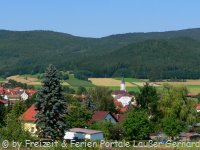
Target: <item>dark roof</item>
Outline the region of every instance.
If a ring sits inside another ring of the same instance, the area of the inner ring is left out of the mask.
[[[113,90],[112,95],[126,95],[128,93],[126,91],[120,90],[115,90],[117,91],[114,91]]]
[[[87,129],[83,128],[72,128],[68,130],[71,132],[75,132],[80,133],[91,134],[102,133],[102,131],[96,130]]]
[[[108,111],[95,111],[93,115],[91,121],[90,119],[90,123],[93,123],[99,121],[103,121],[109,113],[116,121],[117,123],[118,121],[113,114]]]

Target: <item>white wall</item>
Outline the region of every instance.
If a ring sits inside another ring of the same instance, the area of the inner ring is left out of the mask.
[[[66,132],[64,138],[65,139],[75,139],[73,138],[84,139],[85,138],[85,134],[73,132]]]
[[[102,131],[101,133],[89,134],[80,133],[72,132],[66,132],[64,138],[64,139],[68,140],[66,139],[71,140],[75,138],[82,139],[99,140],[103,140],[104,139]]]
[[[93,140],[104,140],[103,133],[98,133],[90,135],[90,139]]]
[[[130,101],[131,103],[132,97],[126,96],[124,96],[118,99],[117,100],[122,103],[123,107],[127,106],[128,104],[129,106]]]

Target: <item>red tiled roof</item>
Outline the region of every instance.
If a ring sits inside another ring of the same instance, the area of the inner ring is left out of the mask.
[[[0,100],[0,104],[14,104],[20,100]]]
[[[0,100],[0,104],[8,104],[9,102],[10,101],[4,100]]]
[[[21,87],[16,87],[10,90],[17,91],[18,91],[22,89]]]
[[[187,96],[190,97],[194,97],[198,95],[198,93],[188,93]]]
[[[37,111],[35,110],[35,106],[33,105],[27,109],[22,115],[20,119],[24,121],[35,121],[36,120],[35,115],[36,117]]]
[[[200,104],[197,104],[196,107],[197,110],[200,110]]]
[[[95,111],[93,115],[91,121],[90,119],[90,123],[93,123],[99,121],[103,121],[109,113],[117,122],[117,120],[113,114],[108,111]]]
[[[119,123],[124,122],[122,121],[126,118],[125,114],[114,114],[115,118],[117,119]]]
[[[4,88],[2,87],[0,87],[0,94],[3,94],[4,92]]]
[[[126,107],[122,107],[120,110],[121,113],[123,113],[127,111],[127,107],[125,106]]]
[[[36,93],[36,91],[31,89],[27,89],[26,92],[27,94],[32,95]]]

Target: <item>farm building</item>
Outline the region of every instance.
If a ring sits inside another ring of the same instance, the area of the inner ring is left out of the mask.
[[[64,138],[66,140],[73,140],[71,139],[78,140],[102,140],[104,139],[103,134],[103,132],[101,131],[88,129],[82,128],[73,128],[69,129],[69,131],[66,131]]]

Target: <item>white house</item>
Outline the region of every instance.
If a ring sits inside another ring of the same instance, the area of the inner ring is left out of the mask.
[[[24,91],[23,92],[21,95],[21,99],[24,101],[25,101],[29,98],[28,94]]]
[[[101,131],[88,129],[82,128],[72,128],[70,129],[68,130],[70,131],[66,131],[65,134],[64,139],[67,140],[73,140],[71,139],[80,140],[102,140],[104,139],[103,134],[103,132]]]

